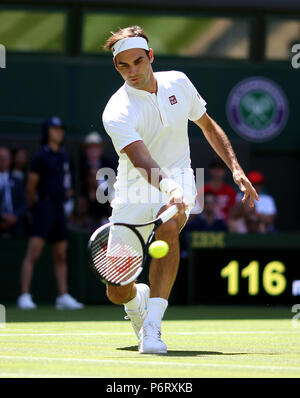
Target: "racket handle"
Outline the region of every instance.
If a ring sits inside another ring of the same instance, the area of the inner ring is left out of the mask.
[[[162,213],[161,212],[160,219],[162,220],[162,224],[163,223],[167,221],[173,217],[178,211],[178,207],[176,205],[172,205],[171,207],[166,210]]]

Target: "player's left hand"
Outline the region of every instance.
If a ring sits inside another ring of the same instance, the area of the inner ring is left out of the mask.
[[[244,193],[244,195],[242,199],[242,203],[245,203],[248,198],[248,202],[250,207],[254,207],[254,202],[255,200],[259,200],[259,197],[255,189],[242,170],[234,170],[232,174],[233,175],[233,179],[238,186],[240,190]]]
[[[167,206],[168,207],[172,206],[172,205],[176,204],[178,208],[178,213],[181,214],[185,214],[185,211],[188,206],[183,197],[183,193],[181,189],[178,189],[176,188],[172,190],[170,194],[169,199]]]

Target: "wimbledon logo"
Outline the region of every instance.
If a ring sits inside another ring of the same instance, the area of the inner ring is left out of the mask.
[[[280,133],[286,124],[288,115],[288,103],[285,95],[278,85],[268,79],[260,77],[246,79],[238,83],[232,90],[229,95],[227,102],[227,117],[232,127],[240,136],[249,141],[256,142],[263,142],[271,140]]]

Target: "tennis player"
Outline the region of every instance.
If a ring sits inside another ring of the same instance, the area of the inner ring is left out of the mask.
[[[152,259],[149,272],[150,289],[146,284],[134,283],[124,286],[107,285],[107,296],[112,303],[123,304],[139,341],[139,353],[167,353],[167,347],[161,338],[161,322],[168,305],[168,299],[175,281],[180,259],[179,242],[179,235],[195,203],[196,191],[195,180],[191,165],[188,132],[188,119],[197,124],[212,147],[230,169],[234,180],[244,194],[243,203],[248,197],[250,207],[259,197],[238,162],[229,140],[221,128],[206,112],[206,103],[189,79],[184,73],[177,71],[153,72],[152,65],[154,60],[153,51],[148,45],[148,38],[143,29],[137,26],[131,26],[111,34],[104,47],[112,52],[114,66],[125,81],[121,88],[112,95],[105,108],[103,115],[103,124],[112,141],[119,158],[118,176],[115,186],[116,191],[110,221],[136,224],[150,221],[167,208],[175,203],[179,209],[177,215],[157,229],[156,238],[168,242],[170,252],[162,259]],[[141,227],[140,231],[146,241],[152,228],[150,225],[149,230]],[[136,170],[141,177],[137,183]]]

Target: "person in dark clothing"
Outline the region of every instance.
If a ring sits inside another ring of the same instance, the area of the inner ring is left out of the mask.
[[[194,217],[191,222],[187,223],[186,228],[186,232],[195,231],[214,231],[212,232],[221,231],[227,231],[228,228],[224,220],[220,218],[216,215],[217,197],[215,193],[211,192],[206,192],[204,198],[204,208],[202,213]]]
[[[11,175],[16,178],[17,178],[23,182],[23,185],[25,189],[26,183],[27,172],[28,164],[28,159],[27,150],[24,148],[20,147],[18,148],[14,148],[11,152],[12,159],[11,166]]]
[[[26,231],[26,227],[27,203],[25,195],[23,183],[17,178],[13,177],[9,171],[11,160],[10,152],[7,148],[1,147],[0,150],[0,236],[24,236]]]
[[[66,179],[67,181],[70,173],[70,163],[69,156],[62,147],[64,136],[64,127],[61,120],[57,117],[53,117],[44,121],[42,128],[42,138],[41,143],[42,147],[32,160],[28,177],[27,190],[28,202],[32,215],[32,221],[30,237],[26,254],[22,265],[21,274],[21,294],[17,301],[18,307],[24,309],[31,309],[37,306],[32,300],[30,293],[30,287],[34,265],[40,256],[46,241],[51,244],[54,263],[54,270],[57,282],[58,291],[58,295],[55,306],[58,309],[81,309],[83,305],[75,300],[67,291],[67,263],[66,259],[67,249],[67,242],[66,219],[64,211],[64,203],[66,196]]]

